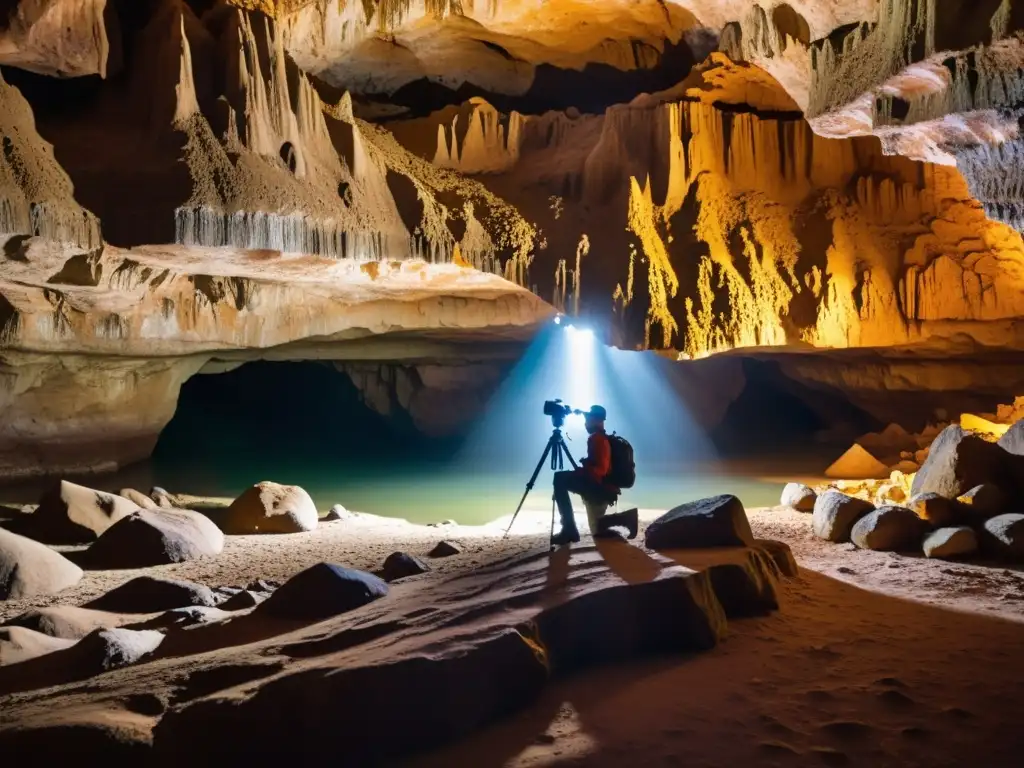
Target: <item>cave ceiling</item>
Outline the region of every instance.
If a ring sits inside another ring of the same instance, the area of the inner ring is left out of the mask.
[[[154,244],[306,253],[334,259],[421,259],[462,264],[503,275],[563,309],[609,317],[617,344],[663,348],[691,358],[737,348],[908,347],[944,340],[1016,349],[1024,300],[1024,181],[1020,171],[1024,1],[794,0],[531,0],[449,1],[307,0],[4,0],[0,2],[4,156],[0,163],[0,228],[10,236],[45,238],[88,254],[105,242],[123,249]]]

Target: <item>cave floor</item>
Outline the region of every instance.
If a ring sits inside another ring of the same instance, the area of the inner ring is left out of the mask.
[[[955,563],[861,551],[813,539],[809,516],[783,509],[749,510],[755,536],[789,543],[801,567],[801,576],[779,583],[780,611],[767,617],[730,620],[728,638],[709,653],[640,662],[597,670],[550,685],[534,706],[445,749],[409,761],[409,766],[606,766],[853,765],[876,766],[1017,765],[1024,738],[1013,715],[1024,707],[1024,688],[1013,674],[1012,662],[1024,652],[1024,574],[1002,565]],[[238,585],[260,578],[283,580],[305,567],[325,560],[373,570],[394,550],[423,555],[441,539],[459,542],[465,548],[461,556],[430,561],[435,572],[454,572],[543,545],[549,520],[546,513],[523,512],[510,539],[502,541],[505,520],[481,527],[414,525],[400,520],[358,515],[340,522],[323,524],[315,533],[284,536],[229,537],[222,556],[145,570],[149,573],[198,581],[211,586]],[[79,585],[56,596],[0,604],[0,622],[34,606],[83,603],[136,576],[140,571],[88,572]],[[659,513],[642,511],[648,521]]]

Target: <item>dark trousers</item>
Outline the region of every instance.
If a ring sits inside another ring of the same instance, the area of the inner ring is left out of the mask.
[[[577,532],[577,527],[574,519],[570,493],[575,493],[585,498],[591,498],[596,500],[608,498],[609,493],[602,484],[593,480],[589,475],[582,472],[570,471],[562,471],[554,473],[554,498],[560,515],[562,531]]]

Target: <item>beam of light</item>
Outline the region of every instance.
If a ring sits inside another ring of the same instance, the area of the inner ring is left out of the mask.
[[[716,456],[702,428],[690,413],[689,399],[695,391],[694,379],[682,375],[683,386],[676,381],[683,367],[652,352],[640,353],[609,348],[600,343],[591,330],[568,323],[550,324],[540,333],[486,407],[484,415],[466,441],[456,461],[462,472],[488,484],[494,517],[511,514],[552,433],[552,423],[542,412],[544,401],[559,398],[575,408],[586,410],[593,404],[601,404],[609,411],[608,430],[620,433],[633,444],[637,463],[636,489],[624,491],[619,507],[637,506],[652,508],[672,506],[695,497],[682,491],[689,479],[702,477],[706,470],[696,465]],[[546,462],[523,509],[551,511],[551,470]],[[582,418],[568,419],[562,429],[574,458],[579,459],[586,453],[586,434]]]

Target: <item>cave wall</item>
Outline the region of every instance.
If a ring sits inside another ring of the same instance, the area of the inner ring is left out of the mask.
[[[595,320],[612,343],[690,361],[738,349],[749,355],[784,352],[778,370],[808,391],[825,386],[876,418],[889,413],[886,391],[1013,397],[1024,306],[1019,169],[1021,2],[937,3],[926,0],[677,0],[498,0],[490,3],[303,0],[6,0],[0,7],[0,353],[4,425],[0,433],[0,475],[117,465],[144,455],[172,411],[179,384],[200,368],[257,359],[324,359],[350,367],[366,398],[382,411],[399,410],[428,432],[455,415],[436,392],[474,393],[490,380],[490,359],[459,384],[425,372],[441,347],[467,335],[483,345],[512,343],[497,355],[507,363],[556,309]],[[849,366],[842,350],[869,353],[878,365]],[[92,397],[105,377],[119,378],[103,397]]]

